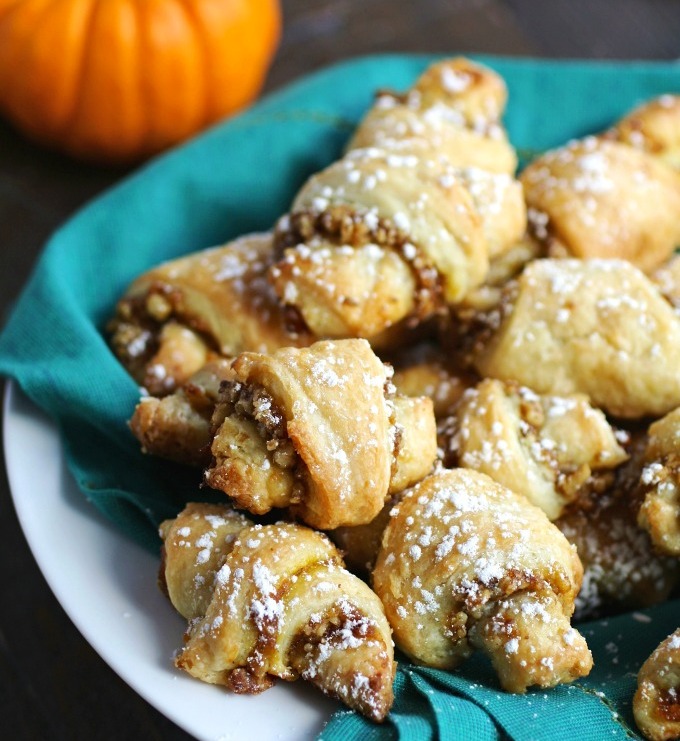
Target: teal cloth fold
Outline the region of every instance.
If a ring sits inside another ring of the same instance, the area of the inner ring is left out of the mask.
[[[586,638],[594,656],[594,668],[590,675],[574,683],[547,690],[531,690],[524,695],[510,695],[501,691],[489,661],[476,655],[453,673],[405,664],[399,666],[395,684],[395,704],[385,723],[378,727],[356,714],[345,711],[336,713],[321,733],[318,741],[358,741],[363,738],[379,741],[412,739],[420,741],[503,741],[602,741],[606,739],[639,739],[632,713],[632,700],[636,687],[636,676],[640,666],[660,641],[676,629],[680,621],[680,602],[674,601],[654,608],[581,625],[580,629]]]
[[[229,240],[245,232],[269,229],[307,176],[335,159],[378,88],[405,89],[435,57],[394,55],[358,59],[318,72],[265,99],[250,110],[152,162],[83,209],[52,236],[0,337],[0,373],[14,379],[28,396],[58,423],[68,466],[84,496],[131,537],[154,550],[158,547],[156,528],[161,519],[174,515],[186,500],[210,495],[198,489],[195,472],[142,455],[126,424],[140,393],[107,347],[105,328],[116,302],[134,277],[161,261]],[[460,672],[448,674],[404,665],[396,678],[397,701],[389,723],[378,728],[349,713],[339,712],[324,730],[323,738],[486,739],[599,738],[633,733],[619,722],[630,723],[629,701],[634,684],[633,674],[646,654],[679,622],[678,602],[651,610],[652,622],[644,625],[627,616],[588,628],[600,659],[592,676],[574,686],[515,698],[498,692],[492,673],[479,658],[468,662]],[[680,65],[663,63],[600,64],[477,57],[505,76],[511,96],[505,123],[523,161],[570,138],[603,129],[632,106],[649,97],[680,89]],[[621,632],[616,654],[609,655],[612,629]]]

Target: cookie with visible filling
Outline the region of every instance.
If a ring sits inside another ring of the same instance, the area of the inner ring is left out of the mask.
[[[601,411],[592,407],[584,395],[557,396],[536,394],[531,390],[516,383],[485,379],[475,387],[465,392],[441,439],[445,447],[445,460],[449,466],[457,465],[478,470],[523,496],[543,510],[551,520],[558,519],[567,504],[577,499],[585,487],[604,489],[612,470],[626,460],[627,454],[617,441],[616,434]]]
[[[388,495],[415,483],[430,472],[436,457],[436,430],[431,400],[425,397],[411,398],[396,394],[390,380],[392,370],[378,359],[365,339],[318,342],[308,348],[284,348],[270,355],[244,352],[234,362],[235,381],[225,383],[212,420],[215,431],[211,449],[214,460],[206,473],[205,483],[226,493],[236,504],[255,514],[263,514],[274,508],[289,507],[291,512],[311,526],[323,529],[370,522],[383,506]]]
[[[505,691],[523,692],[530,686],[550,687],[589,674],[593,660],[583,637],[569,624],[583,571],[575,550],[539,508],[481,473],[465,469],[438,471],[408,491],[392,511],[373,574],[373,586],[385,606],[397,646],[417,663],[444,669],[454,669],[476,649],[489,655]]]
[[[645,737],[651,741],[673,741],[680,738],[680,628],[660,643],[643,665],[638,675],[638,686],[633,701],[633,711],[636,723]]]
[[[160,581],[176,609],[189,620],[185,641],[175,660],[177,666],[202,681],[225,686],[237,693],[258,693],[271,687],[276,678],[291,681],[301,677],[375,721],[383,721],[393,702],[392,682],[396,668],[390,631],[381,602],[365,583],[345,569],[339,552],[325,536],[297,524],[255,525],[225,506],[192,503],[174,519],[162,523],[163,553]]]

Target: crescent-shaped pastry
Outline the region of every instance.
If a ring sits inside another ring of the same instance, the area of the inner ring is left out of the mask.
[[[271,271],[272,283],[283,301],[298,310],[309,328],[319,336],[372,336],[404,319],[422,320],[445,305],[457,303],[484,280],[489,266],[489,258],[505,252],[523,236],[526,220],[521,188],[510,176],[450,166],[445,159],[425,149],[418,154],[400,155],[373,148],[348,152],[345,158],[310,178],[295,199],[291,211],[277,225],[277,244],[283,256]]]
[[[274,287],[284,302],[297,307],[310,330],[323,336],[354,336],[365,331],[367,338],[409,316],[425,319],[445,303],[460,300],[468,290],[482,282],[488,268],[488,250],[482,221],[470,192],[445,162],[438,158],[399,155],[373,148],[350,151],[343,159],[310,178],[297,195],[290,212],[277,225],[276,241],[282,257],[271,272]],[[386,304],[377,316],[361,293],[366,277],[354,289],[351,277],[369,269],[369,257],[375,266],[368,273],[373,281],[373,302],[382,301]],[[358,250],[362,262],[348,272],[346,264],[355,265],[354,250]],[[323,302],[319,300],[320,283],[329,297]],[[340,255],[342,269],[336,275],[335,264]],[[335,323],[325,319],[324,310],[330,313]]]
[[[382,721],[393,702],[392,685],[395,668],[390,628],[379,600],[366,584],[345,570],[339,552],[324,535],[290,522],[264,526],[250,524],[227,508],[192,503],[175,520],[163,523],[164,555],[161,578],[175,607],[190,620],[184,646],[176,658],[176,665],[203,681],[226,686],[236,692],[256,693],[267,689],[276,677],[287,680],[305,678],[326,693],[376,721]]]
[[[643,104],[622,118],[605,136],[619,141],[658,157],[675,169],[680,169],[680,95],[665,94]]]
[[[408,92],[402,95],[384,91],[379,92],[375,104],[362,121],[349,144],[350,149],[373,147],[394,150],[406,149],[415,141],[426,141],[431,148],[443,154],[452,163],[460,167],[475,167],[491,172],[513,175],[517,165],[517,158],[500,122],[507,100],[507,90],[503,79],[492,70],[463,58],[455,58],[432,64]]]
[[[408,491],[396,506],[386,530],[373,575],[374,589],[384,604],[397,646],[418,663],[445,669],[456,667],[477,648],[490,656],[504,690],[521,693],[534,684],[546,688],[588,674],[593,660],[583,638],[569,623],[583,572],[575,551],[539,508],[479,472],[459,468],[433,474]]]
[[[616,416],[627,418],[662,415],[680,405],[680,320],[650,280],[630,263],[618,260],[543,259],[531,262],[517,281],[510,286],[498,310],[486,317],[488,334],[480,339],[472,353],[472,362],[481,375],[519,383],[543,394],[566,395],[581,393],[589,396],[591,403]]]
[[[487,475],[540,507],[551,520],[558,519],[567,504],[575,500],[583,488],[593,484],[592,478],[611,470],[627,459],[626,453],[617,441],[615,433],[600,410],[594,409],[583,395],[558,396],[540,395],[516,383],[485,379],[474,388],[465,392],[444,436],[448,465],[474,469]]]
[[[308,345],[313,339],[305,330],[294,334],[288,331],[284,315],[276,297],[266,278],[272,251],[272,234],[252,234],[222,246],[202,251],[161,265],[137,278],[117,306],[116,315],[110,325],[113,349],[120,360],[133,376],[151,395],[160,396],[170,393],[210,360],[220,356],[230,357],[247,350],[268,351],[285,346]]]
[[[216,431],[212,446],[214,463],[206,473],[206,483],[230,496],[236,504],[260,515],[275,507],[287,507],[309,525],[322,529],[369,522],[381,509],[389,493],[405,488],[429,473],[436,457],[436,432],[431,400],[425,398],[413,399],[395,395],[390,382],[391,370],[378,359],[364,339],[317,342],[308,348],[285,348],[268,355],[244,352],[233,364],[236,381],[226,384],[212,420]]]
[[[643,270],[650,271],[668,258],[680,241],[680,225],[675,217],[680,209],[680,174],[649,154],[624,144],[594,137],[588,137],[545,154],[530,164],[521,174],[533,236],[545,243],[551,255],[584,258],[618,258],[628,260]]]
[[[638,522],[650,535],[655,546],[662,552],[672,556],[680,557],[680,408],[674,410],[650,426],[648,439],[644,454],[644,465],[640,480],[640,494],[642,502],[638,515]]]
[[[278,222],[275,239],[280,258],[270,275],[279,297],[316,335],[330,337],[372,337],[404,321],[412,326],[462,299],[485,279],[489,261],[518,243],[526,228],[526,212],[521,186],[512,176],[516,160],[498,122],[506,99],[505,85],[494,73],[461,59],[442,62],[429,69],[403,98],[383,95],[358,131],[345,157],[309,179],[297,196],[289,213]],[[497,149],[510,153],[505,161]]]
[[[673,741],[680,738],[680,628],[663,640],[643,664],[638,674],[638,686],[633,701],[633,713],[637,724],[645,737],[651,741]]]
[[[143,452],[190,465],[207,467],[211,460],[210,444],[212,440],[211,420],[217,401],[222,381],[234,379],[230,359],[217,359],[206,364],[173,393],[161,398],[151,396],[142,398],[136,408],[130,421],[130,428],[142,445]]]

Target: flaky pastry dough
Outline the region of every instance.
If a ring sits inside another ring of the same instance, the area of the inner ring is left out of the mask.
[[[218,397],[221,382],[234,379],[230,359],[218,359],[208,363],[190,377],[188,381],[171,394],[161,398],[144,396],[137,406],[130,421],[130,428],[141,444],[144,452],[181,463],[206,467],[211,461],[210,444],[212,440],[211,420]]]
[[[640,479],[640,493],[642,502],[638,515],[638,522],[650,535],[655,546],[662,552],[680,558],[680,407],[669,413],[649,427],[649,436],[644,454],[644,466]]]
[[[486,474],[499,483],[524,496],[542,509],[551,520],[557,519],[568,503],[574,501],[583,487],[589,484],[592,475],[615,468],[627,458],[604,414],[591,406],[584,395],[557,396],[539,395],[515,383],[485,379],[474,388],[466,391],[449,424],[445,450],[449,457],[448,464],[471,468]]]
[[[680,95],[665,94],[643,104],[632,111],[620,120],[605,136],[622,142],[658,157],[675,169],[680,169]]]
[[[521,186],[512,176],[516,162],[498,121],[505,103],[505,86],[495,73],[460,59],[435,64],[404,97],[383,95],[358,130],[345,157],[309,179],[298,194],[289,213],[278,222],[276,241],[282,257],[270,274],[278,294],[316,335],[334,337],[363,336],[368,338],[403,321],[413,324],[458,301],[484,280],[490,260],[518,242],[525,230],[526,212]],[[492,167],[484,142],[497,154],[496,165],[503,159],[496,150],[507,150],[511,160]]]
[[[462,299],[466,292],[483,281],[488,267],[488,250],[482,220],[469,191],[443,159],[397,154],[372,148],[350,151],[344,158],[311,177],[297,195],[290,213],[277,225],[277,241],[284,255],[272,270],[273,285],[284,302],[297,307],[310,329],[319,335],[354,336],[360,333],[373,334],[412,315],[420,319],[428,318],[440,305]],[[381,315],[373,316],[371,303],[354,291],[347,265],[357,261],[354,276],[367,269],[367,256],[376,264],[370,274],[374,282],[373,293],[393,274],[388,290],[379,294],[385,305]],[[315,283],[323,282],[334,295],[329,308],[317,300],[309,307],[308,262],[317,267],[312,274]],[[343,269],[336,276],[334,263],[340,256]],[[328,321],[322,311],[330,312],[334,322]],[[319,276],[318,265],[326,268]]]
[[[488,335],[480,339],[472,354],[474,365],[481,375],[519,382],[539,393],[562,395],[581,393],[588,395],[592,404],[616,416],[632,418],[665,414],[680,404],[680,320],[649,279],[630,263],[619,260],[544,259],[531,262],[517,281],[509,287],[499,309],[487,317]]]
[[[228,357],[247,350],[268,351],[284,346],[308,345],[313,339],[305,330],[293,334],[287,330],[285,316],[266,278],[272,251],[272,234],[252,234],[222,246],[202,251],[163,264],[136,278],[118,305],[115,317],[110,326],[114,351],[133,376],[151,395],[160,396],[170,393],[210,360],[220,356]]]
[[[175,520],[163,522],[164,556],[161,577],[176,608],[190,619],[185,644],[175,660],[177,666],[203,681],[223,685],[237,692],[255,693],[268,689],[276,677],[287,680],[305,678],[326,693],[376,721],[382,721],[393,702],[392,685],[395,668],[390,628],[379,600],[366,584],[344,569],[340,554],[324,535],[295,524],[252,525],[226,507],[191,503]]]
[[[439,668],[454,668],[477,648],[490,656],[504,690],[523,693],[531,685],[550,687],[588,674],[593,660],[583,638],[569,623],[583,572],[575,551],[539,509],[483,474],[471,470],[457,469],[437,472],[408,491],[395,509],[385,532],[373,575],[374,588],[385,606],[397,646],[417,662]]]
[[[175,519],[163,521],[160,526],[159,533],[163,542],[159,575],[159,586],[168,597],[175,608],[185,619],[192,620],[204,616],[211,601],[215,586],[215,575],[223,565],[239,533],[253,524],[242,514],[222,504],[189,503]]]
[[[284,216],[277,226],[277,240],[283,255],[271,272],[272,281],[282,301],[298,310],[309,328],[319,336],[372,336],[403,320],[422,321],[447,304],[457,303],[483,282],[489,267],[489,257],[507,250],[518,241],[524,231],[525,217],[521,189],[510,176],[493,174],[477,169],[452,168],[444,159],[425,151],[417,155],[396,155],[385,150],[368,149],[350,151],[345,158],[310,178],[296,198],[290,215]]]
[[[680,738],[680,628],[664,640],[653,652],[640,669],[638,676],[638,686],[633,701],[633,711],[636,723],[645,737],[651,741],[673,741]]]
[[[215,461],[206,473],[206,483],[230,496],[238,505],[260,515],[275,507],[291,507],[291,511],[310,525],[323,529],[368,522],[380,511],[389,492],[404,488],[428,474],[436,457],[436,432],[431,400],[395,396],[390,383],[391,370],[379,360],[365,340],[321,341],[305,349],[286,348],[269,355],[244,352],[233,364],[236,381],[226,385],[212,422],[217,430],[211,447]]]
[[[624,144],[589,136],[547,153],[530,164],[521,174],[533,235],[547,244],[551,255],[584,258],[618,258],[628,260],[646,272],[666,261],[680,241],[680,225],[674,215],[680,210],[680,175],[658,159]]]
[[[373,147],[388,149],[408,148],[411,142],[424,141],[433,149],[445,155],[450,162],[460,167],[474,167],[493,172],[513,175],[517,165],[517,158],[500,122],[507,100],[507,90],[503,79],[492,70],[463,58],[454,58],[431,65],[408,92],[402,95],[384,91],[378,93],[376,102],[358,127],[349,145],[350,149]]]

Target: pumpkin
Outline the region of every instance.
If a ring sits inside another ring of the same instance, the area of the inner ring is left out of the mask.
[[[0,112],[31,138],[81,158],[107,163],[123,163],[149,156],[185,138],[221,118],[246,106],[259,92],[279,39],[281,24],[279,0],[0,0]]]

